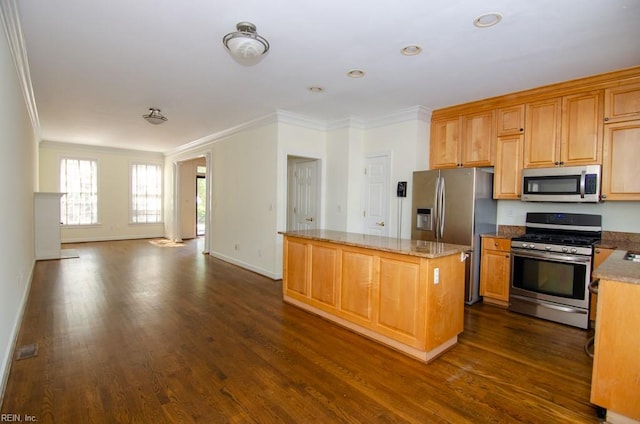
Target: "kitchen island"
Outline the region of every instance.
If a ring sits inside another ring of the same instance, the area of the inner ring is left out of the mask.
[[[285,301],[425,362],[430,361],[457,343],[457,336],[463,331],[466,250],[470,247],[443,243],[402,239],[326,230],[284,231],[283,296]]]

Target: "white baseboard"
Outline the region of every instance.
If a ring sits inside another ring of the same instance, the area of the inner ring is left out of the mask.
[[[61,240],[61,243],[79,243],[90,242],[113,241],[141,239],[166,238],[163,232],[158,234],[139,235],[131,236],[122,235],[118,236],[88,237],[65,238]]]
[[[210,252],[209,254],[214,257],[221,260],[225,261],[264,276],[273,280],[278,280],[282,278],[281,273],[276,273],[272,272],[260,267],[257,267],[253,265],[228,256],[226,255],[215,252]]]
[[[14,323],[11,336],[11,341],[2,359],[0,371],[0,407],[1,409],[4,399],[6,386],[10,372],[13,358],[20,329],[27,303],[33,278],[36,261],[34,260],[31,267],[31,271],[28,277],[22,297],[18,314]]]

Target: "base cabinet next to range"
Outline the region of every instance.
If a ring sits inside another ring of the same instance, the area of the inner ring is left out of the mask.
[[[506,307],[508,306],[509,298],[511,258],[510,251],[510,239],[505,238],[482,236],[482,241],[480,283],[480,294],[483,298],[484,302]]]
[[[285,301],[312,312],[427,363],[457,342],[457,335],[463,331],[464,307],[464,266],[459,253],[435,258],[427,258],[345,245],[337,243],[285,236],[284,248],[283,292]],[[438,273],[437,284],[434,278],[435,268]]]

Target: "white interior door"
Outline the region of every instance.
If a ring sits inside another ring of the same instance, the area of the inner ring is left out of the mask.
[[[390,160],[389,155],[381,155],[366,158],[365,165],[365,191],[364,232],[371,235],[388,236],[389,221],[388,217],[389,211],[390,187],[389,176]]]
[[[319,219],[318,212],[318,160],[300,159],[291,159],[289,169],[289,217],[288,221],[290,230],[305,230],[318,228],[318,223]]]

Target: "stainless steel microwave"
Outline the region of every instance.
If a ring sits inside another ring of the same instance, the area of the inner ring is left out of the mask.
[[[587,165],[583,166],[548,168],[524,169],[522,173],[522,201],[563,202],[600,202],[601,170],[600,165]]]

